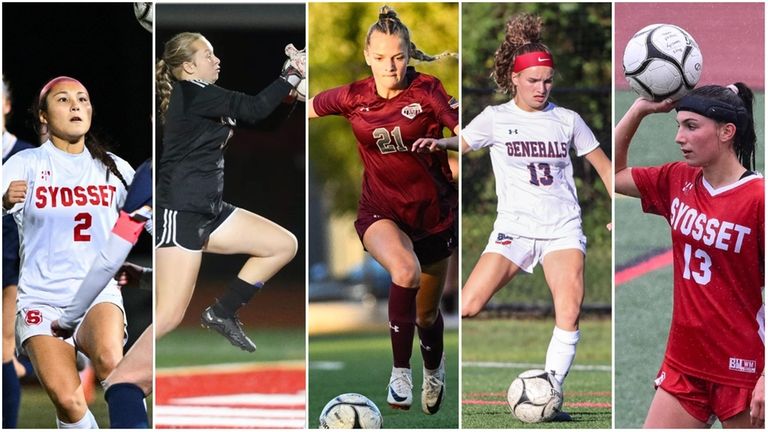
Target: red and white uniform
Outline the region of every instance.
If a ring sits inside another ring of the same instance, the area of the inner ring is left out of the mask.
[[[446,152],[420,153],[410,151],[415,139],[425,137],[442,138],[443,127],[453,130],[458,124],[458,106],[446,92],[439,80],[432,76],[419,73],[409,67],[407,73],[408,87],[394,98],[386,100],[377,95],[374,78],[369,78],[347,85],[319,93],[313,100],[314,109],[319,116],[340,115],[348,119],[358,143],[358,148],[364,167],[363,181],[358,217],[366,215],[393,220],[415,241],[451,228],[454,222],[454,210],[457,206],[457,189],[452,179]]]
[[[764,255],[764,178],[756,174],[749,175],[730,185],[715,190],[704,178],[701,168],[691,167],[682,161],[656,167],[632,168],[632,177],[640,192],[644,212],[665,216],[671,228],[674,259],[674,300],[672,320],[665,358],[665,362],[686,374],[721,384],[752,389],[764,368],[764,345],[759,333],[764,324],[761,317]]]
[[[22,310],[37,305],[45,305],[60,309],[70,302],[97,255],[106,242],[127,194],[125,186],[98,161],[93,159],[87,148],[81,154],[68,154],[57,148],[49,140],[38,148],[16,154],[3,165],[3,195],[7,190],[11,181],[24,179],[27,183],[27,198],[6,212],[12,214],[19,227],[20,238],[21,274],[18,290],[17,309]],[[127,162],[111,154],[125,180],[130,184],[134,171]],[[115,282],[111,281],[107,290],[120,296]]]

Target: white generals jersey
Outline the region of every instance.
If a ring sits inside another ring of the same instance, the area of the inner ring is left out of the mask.
[[[68,154],[56,148],[49,140],[40,147],[15,154],[3,166],[3,195],[7,191],[11,181],[24,179],[27,183],[26,200],[3,213],[11,213],[19,227],[21,264],[17,306],[20,309],[39,304],[63,308],[71,301],[98,253],[105,244],[128,192],[119,179],[105,168],[101,162],[94,160],[87,148],[81,154]],[[135,172],[126,161],[110,153],[125,180],[130,184]],[[117,289],[116,283],[112,280],[110,289]]]
[[[496,184],[498,220],[497,227],[510,233],[532,238],[557,238],[581,233],[581,213],[573,177],[573,169],[568,150],[573,147],[580,157],[599,147],[599,143],[590,129],[576,112],[549,103],[543,111],[529,112],[520,109],[513,100],[501,105],[489,106],[462,130],[462,137],[473,150],[489,147]]]

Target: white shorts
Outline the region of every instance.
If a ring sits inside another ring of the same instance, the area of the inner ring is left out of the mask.
[[[550,239],[538,239],[509,234],[494,229],[489,238],[488,243],[483,253],[497,253],[505,257],[527,273],[533,273],[534,268],[543,258],[547,254],[554,251],[572,249],[578,249],[585,255],[587,238],[580,233],[565,237]]]
[[[52,336],[51,323],[59,318],[63,312],[63,308],[56,307],[45,305],[29,305],[28,307],[18,310],[16,318],[16,345],[18,354],[26,354],[24,342],[31,337],[39,335],[43,335]],[[121,311],[123,316],[124,332],[124,337],[123,344],[127,343],[127,321],[122,296],[118,290],[112,290],[106,289],[100,293],[85,313],[85,316],[96,305],[102,303],[111,303],[116,305]],[[72,336],[64,341],[74,346],[76,338],[82,323],[82,320],[76,327]]]

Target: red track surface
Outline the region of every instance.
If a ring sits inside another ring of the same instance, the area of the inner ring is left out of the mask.
[[[169,428],[176,427],[205,429],[236,428],[257,429],[302,428],[305,420],[305,368],[278,365],[266,367],[255,365],[251,368],[238,365],[227,370],[221,367],[203,368],[176,371],[161,371],[156,378],[155,409],[155,423],[158,428]]]

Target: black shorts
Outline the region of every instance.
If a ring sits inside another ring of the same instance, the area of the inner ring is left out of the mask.
[[[156,219],[159,229],[155,229],[155,247],[169,247],[174,246],[193,251],[201,251],[212,233],[226,221],[237,208],[229,203],[223,202],[221,211],[216,214],[208,214],[159,208]]]

